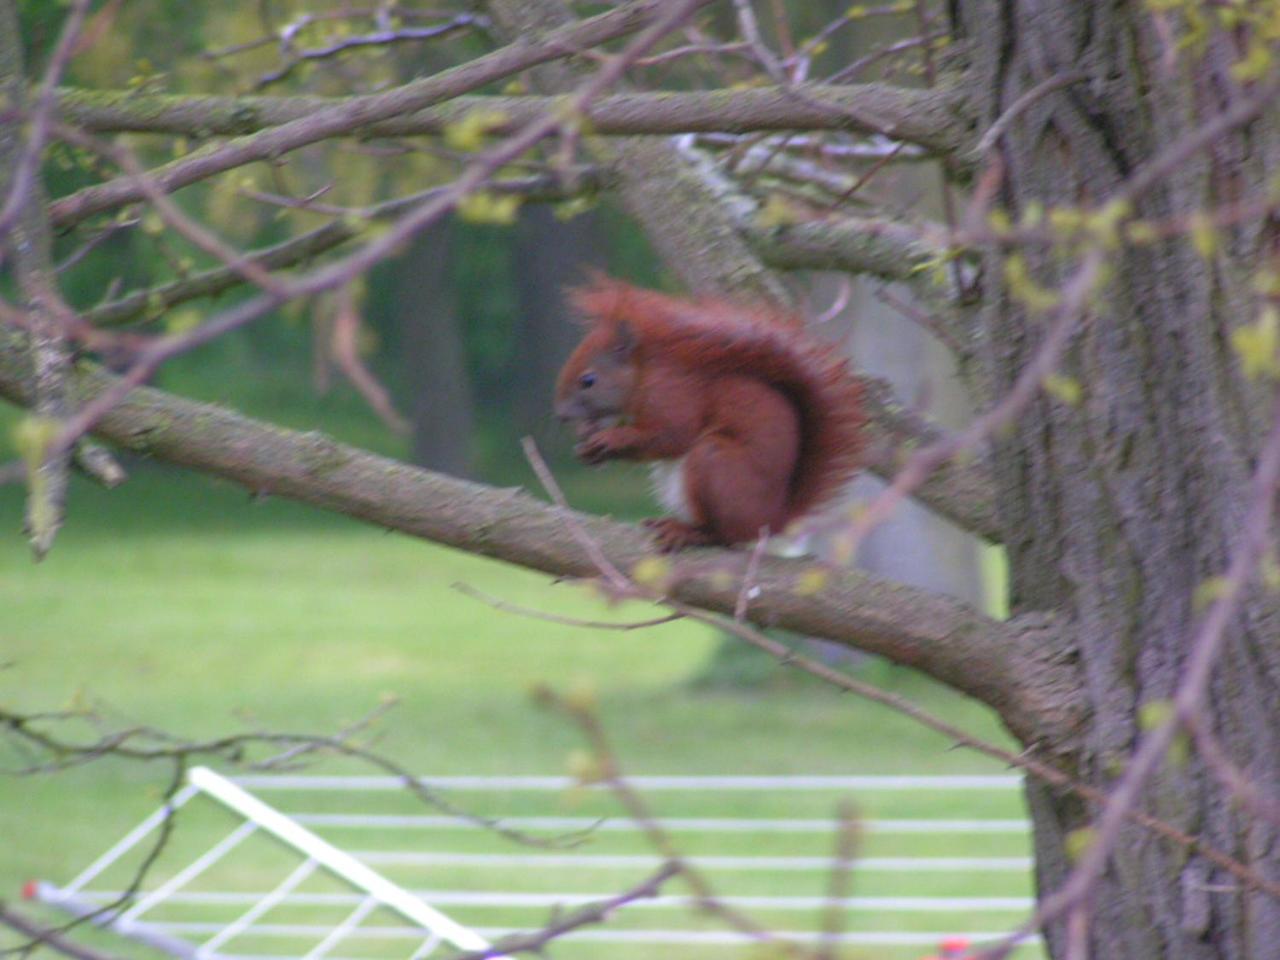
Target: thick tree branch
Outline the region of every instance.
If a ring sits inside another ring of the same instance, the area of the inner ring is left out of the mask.
[[[891,282],[911,282],[922,279],[931,285],[923,291],[933,300],[950,299],[950,293],[925,272],[928,266],[938,261],[944,252],[920,231],[907,224],[886,219],[844,216],[772,227],[744,224],[760,253],[781,270],[832,270],[876,276]]]
[[[591,577],[597,571],[586,551],[567,528],[561,512],[517,490],[500,490],[432,473],[336,443],[321,434],[289,431],[151,389],[136,389],[97,423],[97,435],[138,452],[232,480],[254,491],[287,497],[401,532],[559,576]],[[829,585],[816,594],[798,587],[811,565],[800,560],[768,559],[760,564],[749,619],[867,650],[921,670],[993,707],[1022,742],[1070,743],[1078,711],[1077,683],[1069,651],[1055,628],[995,622],[956,600],[847,571],[829,571]],[[747,556],[729,551],[699,551],[678,557],[672,595],[682,601],[721,613],[735,610]],[[627,571],[652,551],[652,540],[637,528],[594,517],[579,518],[613,564]],[[32,401],[22,362],[27,338],[12,328],[0,330],[0,395],[24,406]],[[116,377],[83,363],[76,368],[73,389],[79,404],[87,403],[115,384]]]
[[[201,150],[150,172],[158,188],[170,192],[228,170],[258,161],[273,160],[290,151],[335,136],[346,135],[382,121],[434,105],[526,69],[573,54],[643,28],[661,16],[668,6],[660,0],[636,0],[610,11],[539,35],[527,34],[503,48],[434,75],[382,93],[351,98],[266,130]],[[50,222],[64,229],[96,214],[146,198],[133,177],[123,177],[79,191],[50,205]],[[700,7],[713,0],[697,0]]]
[[[797,130],[841,130],[889,135],[935,153],[961,152],[973,135],[950,93],[871,83],[841,86],[806,85],[800,98],[779,87],[732,90],[621,93],[600,99],[585,112],[593,133],[611,135],[656,135],[695,132],[733,133]],[[142,132],[198,137],[245,135],[313,115],[317,111],[355,102],[360,97],[268,96],[241,97],[134,93],[129,91],[62,88],[58,103],[62,120],[94,133]],[[460,96],[447,103],[364,126],[355,131],[362,136],[393,136],[436,135],[475,111],[504,114],[509,122],[494,129],[505,133],[565,104],[555,96]]]

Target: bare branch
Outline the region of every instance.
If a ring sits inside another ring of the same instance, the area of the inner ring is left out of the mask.
[[[776,86],[757,89],[620,93],[600,99],[584,113],[595,135],[651,135],[689,133],[735,133],[781,130],[839,130],[878,135],[887,130],[899,141],[917,145],[934,154],[964,150],[972,133],[951,94],[873,83],[842,86],[809,85],[801,99]],[[59,92],[59,107],[63,120],[94,133],[139,132],[199,137],[243,135],[311,116],[319,111],[343,107],[361,99],[306,96],[240,97],[157,94],[63,88]],[[340,131],[361,137],[437,135],[475,111],[505,115],[507,120],[493,131],[505,134],[563,106],[562,99],[552,96],[456,96],[446,103]]]
[[[1280,827],[1280,799],[1265,791],[1259,783],[1231,760],[1226,748],[1207,726],[1206,718],[1193,714],[1184,719],[1184,724],[1191,733],[1198,753],[1211,773],[1235,798],[1241,805],[1256,817],[1268,820],[1273,824]]]
[[[405,436],[411,432],[412,426],[396,409],[386,388],[379,382],[360,357],[359,340],[361,317],[356,308],[351,287],[342,287],[334,296],[331,345],[332,355],[340,369],[383,423],[394,433]]]
[[[347,36],[320,47],[295,49],[291,39],[309,22],[316,18],[305,15],[283,30],[277,39],[284,54],[285,62],[279,67],[261,76],[254,86],[259,89],[288,77],[302,64],[330,58],[354,49],[387,46],[439,38],[464,29],[484,25],[483,18],[468,14],[458,14],[444,22],[430,27],[417,27],[385,28],[366,33]]]
[[[1082,70],[1071,70],[1056,74],[1038,84],[1017,98],[991,125],[981,137],[974,151],[980,157],[984,156],[998,141],[1020,115],[1031,106],[1047,95],[1059,89],[1088,79],[1088,73]]]
[[[19,913],[0,902],[0,923],[10,928],[28,939],[31,943],[46,947],[75,960],[115,960],[112,956],[74,942],[68,939],[61,933],[51,930]]]
[[[102,486],[111,489],[124,483],[127,478],[127,474],[110,451],[91,441],[83,440],[76,445],[73,457],[75,467]]]
[[[257,770],[294,769],[301,759],[329,754],[358,760],[399,780],[406,790],[428,806],[524,845],[542,848],[562,848],[577,845],[590,831],[577,831],[553,837],[535,836],[504,825],[501,819],[471,812],[447,798],[397,762],[359,743],[358,738],[395,704],[394,700],[382,703],[364,717],[331,735],[259,730],[234,733],[193,741],[147,725],[109,727],[87,738],[79,738],[61,729],[71,720],[102,720],[97,715],[81,711],[25,714],[0,706],[0,731],[37,751],[37,759],[23,767],[3,771],[8,775],[61,771],[108,757],[150,762],[168,762],[174,765],[174,784],[180,783],[186,766],[193,761],[215,759],[221,762]],[[263,749],[274,751],[263,759],[251,761],[250,756]]]
[[[566,915],[554,920],[541,929],[530,933],[504,937],[487,949],[455,955],[454,960],[485,960],[521,953],[541,953],[548,944],[579,928],[606,922],[619,909],[639,900],[657,897],[663,885],[680,871],[676,865],[667,862],[640,884],[613,896],[577,909]]]
[[[757,941],[770,943],[781,956],[800,957],[803,953],[799,946],[778,937],[753,919],[730,906],[718,897],[710,881],[701,870],[683,856],[670,834],[662,825],[643,796],[627,781],[614,750],[591,703],[580,698],[568,699],[560,696],[545,685],[534,690],[537,700],[562,712],[579,727],[591,749],[591,768],[587,779],[607,788],[616,798],[643,833],[650,844],[689,888],[698,909],[720,918],[735,930]]]
[[[935,465],[912,490],[913,497],[956,524],[993,542],[1000,542],[1005,534],[996,510],[994,492],[996,488],[990,465],[980,457],[966,460],[950,459]],[[915,450],[953,441],[952,437],[920,414],[902,405],[895,397],[889,384],[880,379],[863,377],[864,395],[869,421],[868,469],[883,479],[893,481]]]
[[[243,259],[265,269],[279,269],[298,265],[362,235],[361,221],[394,217],[445,194],[450,187],[442,186],[385,202],[362,210],[350,211],[351,215],[277,244],[247,253]],[[91,326],[115,326],[144,318],[153,319],[172,306],[200,297],[215,296],[242,283],[240,271],[224,266],[210,269],[180,280],[131,293],[87,311],[81,318]],[[519,194],[525,202],[549,202],[600,189],[604,183],[603,173],[595,168],[577,168],[568,172],[573,188],[566,185],[562,176],[552,174],[494,180],[485,189],[494,194]]]
[[[351,98],[264,131],[199,151],[150,172],[158,187],[168,193],[218,173],[257,161],[275,160],[283,154],[318,141],[363,130],[376,122],[419,110],[515,73],[643,28],[660,17],[669,6],[659,0],[635,0],[609,12],[553,30],[537,38],[524,37],[506,47],[437,74],[379,94]],[[133,178],[123,178],[83,189],[50,205],[50,221],[63,229],[96,214],[145,198]],[[713,0],[692,0],[701,7]]]
[[[626,631],[644,629],[669,623],[683,618],[683,614],[675,613],[640,621],[622,622],[589,620],[560,616],[509,602],[482,592],[464,583],[459,582],[452,585],[454,589],[464,595],[477,600],[497,610],[561,625],[592,629]]]
[[[888,218],[868,218],[849,216],[838,216],[819,220],[771,227],[743,224],[759,250],[771,263],[782,269],[833,270],[872,275],[893,281],[910,282],[917,286],[926,286],[936,299],[945,293],[923,269],[941,257],[943,251],[920,230]]]
[[[64,24],[57,44],[46,68],[42,83],[29,117],[29,131],[22,150],[7,158],[5,167],[10,173],[4,189],[5,201],[0,213],[0,237],[4,236],[31,203],[43,205],[43,191],[39,175],[39,169],[49,134],[49,125],[56,109],[58,97],[58,84],[75,51],[89,6],[89,0],[77,0]],[[21,112],[26,96],[19,26],[15,10],[6,2],[7,9],[0,12],[7,35],[5,41],[7,48],[0,55],[0,74],[8,90],[8,109]],[[17,123],[9,122],[9,137],[17,138]]]

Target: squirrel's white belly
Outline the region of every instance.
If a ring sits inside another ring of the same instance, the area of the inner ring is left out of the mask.
[[[687,523],[692,522],[692,515],[689,509],[684,472],[685,458],[672,460],[658,461],[650,464],[650,478],[655,498],[671,515]]]

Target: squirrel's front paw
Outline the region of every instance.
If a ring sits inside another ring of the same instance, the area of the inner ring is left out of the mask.
[[[575,446],[574,451],[576,458],[589,465],[597,465],[609,459],[612,453],[613,449],[604,433],[598,433],[580,441]]]
[[[612,427],[587,436],[580,441],[573,450],[579,460],[592,465],[623,456],[631,439],[625,428]]]

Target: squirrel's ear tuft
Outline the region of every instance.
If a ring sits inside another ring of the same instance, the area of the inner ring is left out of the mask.
[[[630,289],[625,283],[608,277],[601,271],[592,268],[585,284],[571,288],[567,292],[567,297],[575,313],[589,325],[609,321],[626,311],[625,305]]]
[[[629,322],[625,320],[620,320],[615,324],[613,336],[610,342],[609,353],[616,359],[622,361],[629,360],[634,352],[637,344],[637,338],[634,330]]]

